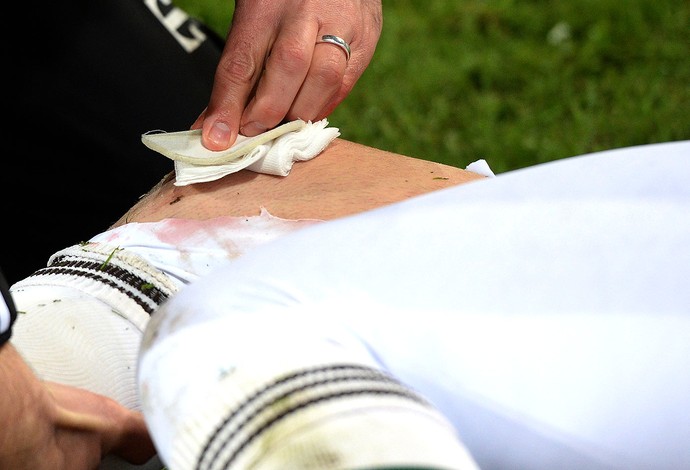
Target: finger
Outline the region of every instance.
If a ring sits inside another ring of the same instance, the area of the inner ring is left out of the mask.
[[[190,127],[190,129],[198,129],[202,128],[203,122],[206,116],[207,108],[204,108],[204,109]]]
[[[108,441],[104,441],[104,451],[115,454],[131,463],[140,464],[148,461],[155,455],[156,451],[152,440],[148,432],[144,418],[141,413],[128,410],[121,417],[119,427],[113,431],[109,437]]]
[[[297,21],[286,21],[286,27],[281,30],[273,45],[264,70],[253,97],[249,103],[242,117],[241,131],[243,135],[252,136],[263,132],[276,126],[285,119],[292,104],[309,72],[313,60],[314,44],[313,39],[316,33],[317,24],[313,22]]]
[[[202,132],[202,145],[211,150],[223,150],[229,147],[235,140],[238,134],[241,115],[256,78],[254,57],[247,50],[240,52],[229,52],[224,54],[220,61],[215,77],[209,104],[206,110],[201,124]]]
[[[83,439],[90,434],[99,440],[102,455],[113,453],[124,458],[131,463],[144,463],[156,453],[142,414],[128,409],[112,399],[86,390],[55,383],[46,383],[47,387],[55,399],[55,421],[65,443],[72,440],[70,436]]]
[[[349,94],[372,60],[382,29],[382,9],[380,0],[373,0],[362,4],[360,27],[352,30],[356,33],[350,43],[350,57],[339,90],[331,96],[327,103],[320,109],[315,119],[320,119],[329,115]]]
[[[319,33],[315,41],[314,52],[310,68],[302,86],[289,111],[288,119],[316,120],[324,117],[321,111],[337,96],[345,96],[349,90],[343,90],[343,81],[348,65],[348,54],[349,44],[345,38],[350,37],[345,33],[341,36],[335,34],[335,38],[342,38],[343,46],[323,41],[321,38],[327,34]],[[334,28],[329,29],[322,27],[320,31],[330,31],[327,35],[333,35]]]
[[[350,46],[352,50],[350,61],[347,64],[344,75],[340,83],[340,87],[320,109],[315,119],[321,119],[327,116],[347,97],[354,87],[356,83],[363,74],[369,63],[372,56],[360,50],[361,46],[354,42]]]
[[[258,28],[259,19],[250,17],[241,9],[235,12],[236,17],[232,22],[238,26],[231,28],[215,74],[213,87],[208,106],[194,124],[192,128],[202,128],[202,145],[211,150],[224,150],[234,143],[239,131],[242,114],[262,72],[265,59],[265,51],[269,50],[271,42],[271,33],[264,28]]]

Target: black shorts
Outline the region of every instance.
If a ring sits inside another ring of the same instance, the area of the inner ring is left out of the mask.
[[[224,41],[202,24],[159,0],[84,0],[60,2],[26,2],[33,9],[18,20],[29,21],[12,47],[9,126],[7,134],[14,145],[7,145],[0,174],[3,243],[0,264],[10,284],[45,266],[49,256],[56,251],[105,230],[168,172],[173,169],[171,161],[141,144],[141,134],[154,129],[171,131],[188,129],[207,104]]]

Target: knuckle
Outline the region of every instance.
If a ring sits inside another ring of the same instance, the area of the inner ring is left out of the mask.
[[[244,85],[249,84],[253,84],[260,70],[260,68],[251,53],[249,48],[239,48],[230,54],[226,54],[220,62],[218,69],[223,78],[231,82]]]
[[[308,67],[310,59],[308,49],[303,44],[295,42],[286,42],[272,51],[271,55],[277,66],[281,69],[291,73],[306,69]]]
[[[264,125],[271,127],[277,124],[284,119],[288,111],[289,103],[285,102],[270,95],[264,95],[260,96],[256,96],[254,105],[249,113],[245,112],[242,118],[244,122],[258,121]]]
[[[277,106],[272,102],[264,102],[260,109],[261,119],[263,123],[271,126],[276,124],[283,120],[288,110]]]
[[[343,79],[343,76],[340,70],[341,67],[338,62],[338,57],[322,61],[312,70],[313,77],[317,82],[325,87],[332,88],[339,86]]]

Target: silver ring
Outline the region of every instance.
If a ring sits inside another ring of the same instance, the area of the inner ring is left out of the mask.
[[[351,50],[349,45],[346,41],[339,37],[334,35],[323,35],[318,43],[330,43],[335,45],[341,48],[345,52],[346,56],[346,62],[350,60]]]

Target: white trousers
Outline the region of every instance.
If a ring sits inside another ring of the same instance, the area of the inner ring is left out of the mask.
[[[146,415],[162,456],[169,457],[188,437],[192,442],[186,450],[198,457],[199,447],[218,424],[205,431],[199,417],[231,415],[256,384],[268,383],[287,373],[330,363],[349,361],[384,371],[430,400],[448,418],[476,462],[485,469],[690,469],[690,141],[620,149],[562,160],[443,190],[359,215],[306,228],[261,246],[188,286],[160,309],[146,331],[138,376]]]

